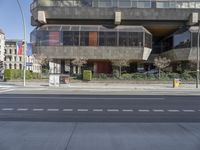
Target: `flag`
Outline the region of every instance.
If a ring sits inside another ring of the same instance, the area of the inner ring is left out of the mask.
[[[20,42],[16,42],[17,53],[18,55],[22,55],[22,50],[23,52],[22,48],[23,50],[22,46],[23,48],[22,44],[24,43]]]
[[[32,56],[32,44],[31,43],[27,43],[27,51],[26,49],[27,56]]]

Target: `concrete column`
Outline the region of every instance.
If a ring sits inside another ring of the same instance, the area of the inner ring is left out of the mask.
[[[73,66],[73,74],[76,74],[76,66]]]

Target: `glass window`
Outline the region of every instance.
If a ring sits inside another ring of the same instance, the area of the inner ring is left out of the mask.
[[[45,31],[41,30],[43,31],[38,31],[37,34],[37,44],[40,46],[48,46],[49,42],[48,41],[49,34],[48,31]]]
[[[79,46],[79,32],[77,31],[64,31],[63,34],[63,45],[68,46]]]
[[[137,8],[151,8],[151,3],[149,2],[137,2]]]
[[[119,32],[119,46],[129,46],[129,32]]]
[[[169,8],[170,6],[169,7],[169,2],[157,2],[156,6],[157,5],[156,7],[159,8]]]
[[[98,7],[105,7],[103,8],[108,7],[112,7],[112,2],[107,0],[99,0],[98,3]]]
[[[146,33],[145,34],[145,47],[152,48],[152,36],[150,34]]]
[[[84,31],[80,32],[80,46],[89,46],[89,32],[82,32]]]
[[[196,8],[200,8],[200,2],[196,2]]]
[[[178,34],[175,34],[174,36],[174,40],[173,44],[174,42],[173,46],[175,49],[180,48],[186,48],[190,47],[191,43],[190,37],[190,33],[191,32],[187,31],[186,32]]]
[[[123,8],[128,8],[133,7],[131,5],[131,1],[129,0],[119,0],[119,7],[121,8],[125,7]]]
[[[117,32],[100,32],[99,35],[99,46],[117,46]]]
[[[170,50],[174,49],[173,48],[173,36],[170,37],[166,39],[161,43],[163,43],[162,50],[164,52]]]
[[[195,2],[189,2],[189,8],[195,8]]]
[[[197,47],[198,35],[198,33],[197,32],[193,32],[192,35],[192,47]]]

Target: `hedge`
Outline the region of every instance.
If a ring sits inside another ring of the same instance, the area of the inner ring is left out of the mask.
[[[22,79],[23,77],[23,70],[13,69],[6,69],[4,72],[4,79],[7,80],[18,79]],[[38,73],[33,73],[32,71],[28,70],[26,70],[26,79],[30,80],[31,79],[40,79],[41,77],[42,76]]]

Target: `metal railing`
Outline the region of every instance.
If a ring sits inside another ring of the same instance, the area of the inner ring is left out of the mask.
[[[89,7],[108,8],[114,8],[112,7],[121,8],[181,8],[179,9],[195,8],[199,9],[200,7],[200,0],[156,0],[55,0],[35,0],[31,5],[31,10],[37,7],[38,6],[50,7],[54,6],[59,7]]]

